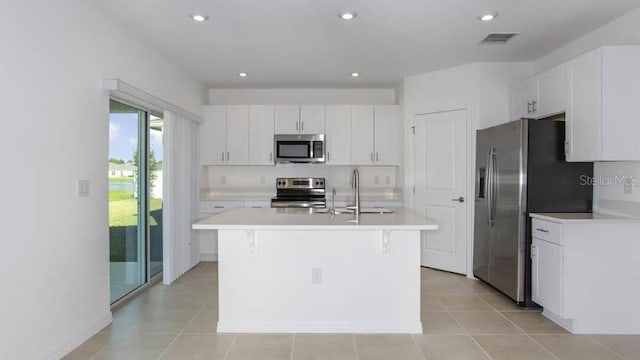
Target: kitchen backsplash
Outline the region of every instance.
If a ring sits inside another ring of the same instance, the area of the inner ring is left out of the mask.
[[[594,210],[600,212],[609,214],[636,217],[640,217],[640,162],[598,162],[594,164],[594,177],[592,181],[594,188]]]
[[[203,167],[201,183],[203,188],[222,188],[226,187],[233,188],[262,188],[275,189],[276,177],[326,177],[326,189],[350,187],[352,173],[355,166],[333,166],[306,164],[280,164],[275,166],[207,166]],[[391,188],[396,187],[397,167],[389,166],[358,166],[360,177],[360,187]]]

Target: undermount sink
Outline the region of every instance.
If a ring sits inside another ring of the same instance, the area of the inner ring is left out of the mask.
[[[382,208],[364,208],[359,212],[362,214],[392,214],[396,212],[392,209]],[[353,210],[351,210],[344,208],[336,208],[334,214],[338,215],[339,214],[353,214]],[[313,209],[313,213],[323,214],[327,214],[331,212],[329,208],[317,208]]]

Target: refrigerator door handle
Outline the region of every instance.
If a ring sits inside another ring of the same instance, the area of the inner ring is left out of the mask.
[[[495,225],[496,217],[496,208],[498,188],[498,181],[497,156],[497,152],[495,148],[492,148],[490,153],[491,171],[491,191],[490,198],[491,206],[489,216],[489,221],[491,226]]]
[[[488,218],[487,222],[490,227],[492,225],[491,218],[491,205],[492,195],[491,191],[492,187],[491,185],[492,177],[492,167],[491,158],[492,148],[490,148],[487,153],[486,162],[486,171],[485,192]]]

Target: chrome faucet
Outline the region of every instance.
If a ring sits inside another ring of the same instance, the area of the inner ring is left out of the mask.
[[[351,206],[347,206],[347,209],[352,210],[353,210],[355,215],[356,215],[356,221],[359,220],[360,212],[361,212],[360,201],[359,177],[359,173],[357,168],[353,170],[352,179],[352,187],[354,190],[354,204]]]

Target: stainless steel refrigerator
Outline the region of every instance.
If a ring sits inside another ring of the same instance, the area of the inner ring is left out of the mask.
[[[583,185],[585,176],[593,177],[593,163],[569,163],[564,160],[565,122],[548,119],[538,120],[522,119],[487,129],[477,131],[475,211],[473,263],[473,274],[502,292],[523,306],[533,306],[531,299],[531,263],[530,256],[531,234],[531,222],[528,214],[532,212],[592,212],[592,186]]]

